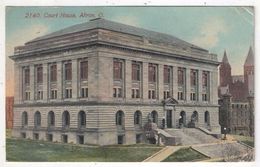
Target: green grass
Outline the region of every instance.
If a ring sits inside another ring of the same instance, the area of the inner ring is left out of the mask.
[[[16,139],[12,139],[6,138],[6,150],[7,158],[6,156],[7,161],[14,161],[37,162],[44,162],[42,161],[49,162],[47,161],[54,162],[59,162],[63,161],[70,162],[138,162],[142,161],[153,154],[161,149],[161,147],[144,147],[140,146],[140,148],[132,147],[84,147],[68,144],[57,144],[48,142],[29,140]]]
[[[209,158],[200,153],[196,151],[191,148],[181,148],[181,149],[175,152],[163,161],[164,162],[184,162],[193,161],[205,159]]]
[[[247,136],[237,135],[232,135],[235,139],[248,145],[252,147],[254,147],[254,137]]]
[[[6,129],[6,136],[7,138],[11,138],[12,129]]]

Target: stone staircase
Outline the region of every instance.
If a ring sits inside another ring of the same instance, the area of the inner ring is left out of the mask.
[[[200,130],[195,128],[183,128],[181,129],[165,129],[166,132],[173,136],[180,137],[182,145],[192,145],[197,144],[212,143],[216,143],[221,141],[212,136],[207,134]]]

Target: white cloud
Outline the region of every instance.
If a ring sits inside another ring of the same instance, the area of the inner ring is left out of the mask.
[[[41,24],[37,25],[34,25],[26,28],[20,29],[9,36],[6,36],[6,84],[6,94],[9,95],[13,95],[14,82],[13,79],[14,75],[13,66],[13,61],[9,58],[7,57],[13,55],[14,51],[14,47],[24,45],[24,43],[29,41],[35,38],[46,34],[47,33],[49,29],[48,26]]]
[[[115,20],[117,22],[119,22],[125,24],[126,24],[134,26],[138,26],[136,27],[140,26],[140,23],[137,17],[129,15],[125,15],[120,16],[116,16],[115,18],[112,19]]]
[[[201,25],[200,30],[200,31],[197,37],[193,38],[192,42],[196,45],[209,49],[214,47],[218,44],[219,40],[219,36],[221,33],[225,33],[228,31],[228,27],[226,23],[223,19],[219,18],[210,18],[212,19],[208,20]]]

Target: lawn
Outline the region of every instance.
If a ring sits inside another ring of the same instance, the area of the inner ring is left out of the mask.
[[[161,147],[151,147],[134,145],[134,147],[128,146],[130,147],[121,147],[117,146],[113,147],[86,147],[69,144],[60,144],[40,141],[28,140],[16,139],[6,138],[6,150],[7,158],[6,156],[7,161],[14,161],[37,162],[59,162],[63,161],[70,162],[140,162],[153,154],[163,148]]]
[[[189,147],[190,148],[182,148],[179,150],[175,152],[163,161],[164,162],[187,162],[206,159],[209,158],[200,153],[196,151]]]
[[[249,136],[236,135],[232,135],[235,139],[248,145],[252,147],[254,147],[254,138]]]

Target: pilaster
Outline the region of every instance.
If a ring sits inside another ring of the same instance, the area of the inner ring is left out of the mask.
[[[163,81],[164,73],[164,65],[160,64],[158,66],[158,83],[157,81],[158,85],[158,98],[159,100],[163,99],[163,95],[165,94],[163,94],[164,90],[164,79]]]
[[[62,62],[58,62],[56,63],[57,67],[57,99],[63,99],[63,85],[62,87],[63,76],[62,78],[63,73],[62,68],[63,70],[62,66]]]
[[[173,86],[173,98],[177,100],[178,94],[178,67],[174,66],[173,65],[173,69],[172,76],[173,74],[172,78],[173,82],[172,80]]]
[[[198,70],[198,101],[201,102],[202,102],[202,88],[203,90],[202,85],[202,70]]]
[[[185,79],[186,77],[185,81],[186,85],[185,83],[185,94],[187,95],[183,96],[187,99],[185,99],[188,103],[190,100],[190,88],[191,90],[190,85],[190,68],[186,68],[186,72]]]
[[[47,82],[49,82],[48,77],[48,65],[49,64],[45,63],[42,65],[43,69],[43,101],[46,102],[48,98],[48,87],[49,83]]]
[[[125,95],[126,99],[131,99],[132,89],[132,61],[128,60],[126,60],[125,63]]]
[[[35,97],[35,69],[34,64],[31,64],[30,67],[30,100],[34,101]]]
[[[23,74],[22,69],[16,62],[14,65],[14,103],[16,104],[20,104],[23,99],[23,92],[22,88],[23,82],[23,76],[22,78]]]
[[[77,99],[78,97],[78,63],[77,59],[73,59],[72,62],[72,97],[73,99]]]
[[[143,98],[144,100],[148,100],[148,62],[143,62],[143,66],[142,70],[143,74],[143,85],[142,83],[143,89],[142,88],[143,92],[142,95],[143,93]]]

